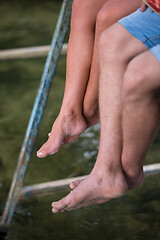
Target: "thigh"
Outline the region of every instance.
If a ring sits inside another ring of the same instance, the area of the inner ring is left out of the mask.
[[[147,48],[140,40],[135,37],[124,28],[121,24],[117,23],[116,23],[104,31],[101,35],[99,43],[99,48],[100,58],[101,60],[101,55],[106,56],[111,63],[120,62],[124,62],[126,66],[131,59],[143,52],[147,50]],[[113,62],[110,60],[113,59]]]
[[[120,0],[122,1],[116,0],[109,0],[111,1],[106,1],[106,2],[102,7],[99,13],[101,14],[105,14],[106,13],[110,15],[115,21],[117,21],[122,18],[128,15],[137,10],[138,7],[139,9],[141,2],[141,0],[133,0],[135,1],[129,0]]]
[[[119,22],[121,24],[134,36],[147,46],[146,47],[150,49],[151,48],[154,46],[155,46],[160,43],[160,16],[154,12],[153,13],[149,7],[145,12],[141,12],[139,9],[135,12],[126,17],[121,19]]]
[[[83,25],[83,23],[94,24],[95,24],[97,16],[97,15],[99,11],[106,2],[113,1],[111,0],[79,0],[75,0],[73,1],[72,10],[72,14],[71,18],[72,24],[74,23],[78,23],[81,25]]]
[[[158,60],[150,50],[146,50],[148,51],[145,51],[133,58],[128,65],[127,72],[128,72],[128,76],[131,75],[132,75],[132,81],[134,81],[133,86],[134,84],[137,89],[137,91],[141,92],[141,94],[146,94],[151,93],[155,94],[160,88],[160,63]]]

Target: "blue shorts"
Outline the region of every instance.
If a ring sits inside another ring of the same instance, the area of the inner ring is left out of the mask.
[[[140,9],[130,15],[119,20],[119,23],[129,31],[132,35],[138,39],[144,44],[145,44],[148,49],[150,49],[153,54],[157,59],[160,63],[160,17],[157,13],[153,12],[152,12],[150,8],[146,8],[148,9],[144,12],[141,12]]]

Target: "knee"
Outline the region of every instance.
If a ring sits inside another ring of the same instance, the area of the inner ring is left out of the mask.
[[[74,0],[76,1],[73,1],[72,7],[71,20],[71,27],[74,27],[75,24],[76,26],[78,22],[78,18],[79,19],[81,14],[81,10],[82,6],[80,5],[78,0]],[[83,0],[82,1],[83,3]]]
[[[123,102],[125,105],[134,102],[138,101],[142,96],[144,92],[145,88],[145,83],[146,79],[144,71],[139,67],[139,65],[134,63],[134,61],[130,63],[129,63],[126,71],[124,75],[122,89],[122,98]]]
[[[98,48],[99,46],[99,52],[100,62],[104,62],[108,61],[111,63],[122,61],[123,61],[123,57],[122,54],[123,50],[122,41],[123,36],[122,36],[116,32],[117,26],[116,24],[102,32],[99,39],[99,43]]]
[[[74,17],[74,18],[79,16],[84,9],[85,0],[74,0],[72,6],[72,17]]]
[[[92,5],[91,1],[81,0],[74,0],[72,6],[71,23],[71,28],[75,27],[75,29],[82,29],[86,27],[87,26],[94,26],[96,21],[96,16],[95,19],[92,17],[91,13],[90,13],[85,9],[91,8]]]
[[[109,58],[110,55],[113,56],[116,50],[116,45],[114,44],[116,40],[114,36],[114,33],[112,31],[112,26],[111,29],[108,29],[102,32],[99,39],[99,44],[100,56],[105,56],[106,54]]]
[[[98,13],[97,15],[96,22],[96,29],[98,32],[102,32],[103,31],[107,28],[111,26],[113,23],[113,15],[110,14],[112,13],[108,10],[102,8]]]

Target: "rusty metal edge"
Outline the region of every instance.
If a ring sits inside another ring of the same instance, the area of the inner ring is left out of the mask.
[[[10,224],[18,201],[19,201],[19,194],[23,185],[24,180],[28,167],[31,155],[38,132],[42,118],[43,114],[47,101],[53,77],[55,74],[56,68],[59,60],[64,39],[68,26],[70,19],[72,3],[72,0],[64,0],[62,6],[52,41],[51,46],[46,62],[42,76],[40,85],[35,101],[29,122],[19,157],[17,166],[15,171],[10,190],[4,211],[2,216],[0,224],[2,225],[6,224]]]

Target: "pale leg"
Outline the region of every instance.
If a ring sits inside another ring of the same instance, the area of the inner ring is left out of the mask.
[[[160,64],[150,51],[145,51],[147,52],[141,54],[136,57],[129,63],[124,77],[123,88],[123,146],[122,163],[122,167],[129,184],[130,189],[131,188],[135,187],[141,183],[143,179],[143,162],[147,151],[160,122],[160,110],[159,105],[157,99],[156,93],[160,86]]]
[[[122,135],[122,85],[124,74],[127,68],[128,63],[133,57],[146,50],[146,47],[138,40],[130,34],[119,24],[115,24],[114,26],[104,32],[101,37],[100,44],[100,88],[99,92],[100,98],[99,100],[100,108],[101,132],[99,153],[94,167],[90,175],[84,180],[68,195],[60,201],[52,203],[52,211],[55,212],[66,210],[71,210],[97,203],[102,203],[119,196],[123,195],[129,188],[127,181],[122,168],[121,159],[123,142]]]
[[[122,113],[123,145],[122,158],[121,156],[122,169],[128,186],[128,190],[135,188],[140,185],[143,180],[143,165],[144,159],[150,144],[156,131],[159,126],[160,122],[160,108],[157,97],[157,89],[159,92],[160,86],[160,64],[150,51],[146,51],[138,55],[130,61],[124,74],[122,90],[123,109]],[[76,185],[78,185],[79,183],[77,179]]]

